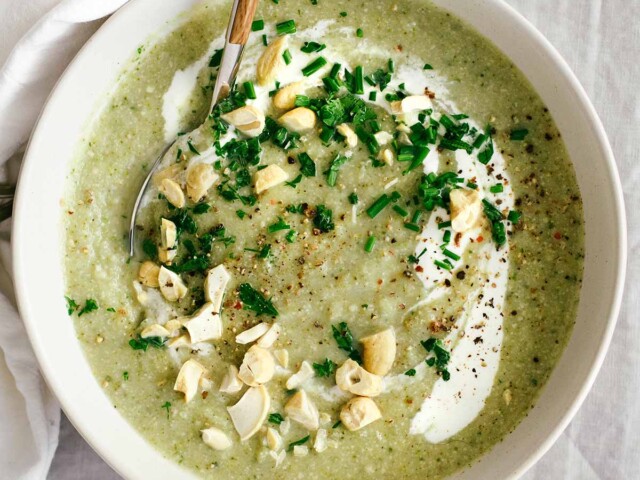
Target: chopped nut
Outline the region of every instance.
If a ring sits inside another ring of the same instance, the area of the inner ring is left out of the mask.
[[[151,261],[144,261],[140,266],[138,273],[138,279],[142,285],[149,287],[155,288],[159,288],[159,283],[158,276],[159,278],[160,267]]]
[[[188,290],[180,278],[176,273],[164,267],[160,267],[158,281],[159,279],[159,287],[161,292],[165,299],[172,302],[180,300],[187,294]]]
[[[178,163],[175,163],[155,173],[153,177],[153,182],[156,187],[160,188],[161,183],[166,179],[176,180],[181,172],[184,170],[184,166]]]
[[[276,451],[282,447],[283,443],[281,435],[273,428],[269,427],[268,426],[266,434],[267,445],[271,451]]]
[[[206,301],[211,302],[216,313],[220,313],[220,311],[227,284],[231,278],[224,265],[220,264],[214,268],[209,270],[204,284],[205,296]]]
[[[219,391],[223,393],[230,393],[230,394],[239,392],[242,388],[243,385],[241,381],[238,376],[238,369],[233,365],[229,365],[228,370],[221,382],[220,386]]]
[[[377,375],[370,373],[355,362],[349,358],[342,366],[337,369],[336,374],[336,383],[341,390],[358,395],[370,397],[378,396],[382,391],[382,379]]]
[[[307,446],[305,445],[295,445],[293,449],[293,455],[297,457],[307,456],[309,451]]]
[[[301,133],[310,130],[315,126],[316,120],[316,114],[311,110],[304,107],[298,107],[282,115],[278,120],[280,124],[289,130]]]
[[[192,343],[197,343],[209,340],[217,339],[222,336],[222,320],[219,314],[215,312],[212,302],[207,302],[190,317],[182,323],[189,333],[190,337]]]
[[[159,187],[159,191],[164,195],[168,202],[177,208],[183,208],[185,204],[185,196],[179,184],[173,180],[166,178],[161,181]]]
[[[393,139],[393,135],[385,131],[380,131],[376,133],[375,132],[374,137],[379,145],[381,146],[386,145],[392,141]]]
[[[289,355],[287,350],[285,349],[274,350],[274,356],[283,368],[287,368],[288,367],[289,359]]]
[[[319,426],[319,414],[317,408],[309,398],[305,391],[301,389],[296,392],[290,399],[285,406],[285,413],[294,421],[299,423],[309,430],[317,430]]]
[[[234,126],[240,132],[250,137],[256,137],[260,135],[264,129],[265,125],[265,114],[259,109],[252,105],[246,105],[237,109],[227,113],[221,116],[221,119]]]
[[[289,110],[295,107],[296,96],[301,94],[305,91],[304,82],[295,82],[279,89],[273,97],[273,103],[276,108],[283,110]]]
[[[475,190],[467,189],[455,189],[450,192],[451,225],[455,232],[463,233],[477,226],[482,213],[482,205],[479,193]]]
[[[157,324],[153,324],[143,329],[140,334],[141,338],[148,338],[153,337],[168,338],[170,333],[164,326]]]
[[[272,355],[266,350],[258,346],[254,345],[245,354],[242,365],[240,367],[238,377],[246,384],[250,386],[256,386],[268,382],[273,376],[275,368],[275,364]]]
[[[256,341],[268,331],[270,327],[270,324],[262,322],[244,331],[236,336],[236,343],[244,345]]]
[[[353,147],[357,146],[358,142],[358,138],[355,132],[351,128],[348,124],[344,123],[336,127],[337,132],[345,138],[345,142],[349,147]]]
[[[391,102],[391,109],[393,114],[403,114],[415,111],[420,111],[429,109],[433,107],[431,100],[427,95],[413,95],[412,96],[408,96],[401,100],[397,101]]]
[[[230,438],[221,430],[215,427],[211,427],[207,429],[201,430],[203,442],[215,450],[221,451],[227,449],[232,446],[232,442]]]
[[[271,403],[269,394],[264,386],[260,385],[261,386],[249,388],[238,402],[232,406],[227,408],[235,428],[244,442],[258,432],[267,417]]]
[[[257,76],[258,84],[264,86],[273,83],[276,79],[278,74],[286,65],[283,58],[284,51],[287,47],[287,36],[281,36],[272,41],[266,48],[257,63]]]
[[[256,193],[259,194],[269,189],[282,183],[288,179],[288,175],[282,168],[275,164],[271,164],[265,168],[256,172],[255,177],[254,175]]]
[[[361,343],[364,345],[363,354],[363,364],[365,369],[370,372],[377,375],[384,376],[390,371],[396,356],[396,342],[395,333],[392,327],[361,339]]]
[[[381,412],[373,400],[367,397],[355,397],[350,400],[343,407],[340,414],[340,419],[345,427],[352,432],[360,429],[381,418],[382,418]]]
[[[213,169],[212,165],[204,163],[198,163],[188,168],[186,175],[186,185],[187,195],[192,202],[197,202],[204,197],[219,177],[217,173]]]
[[[328,446],[327,443],[327,431],[324,429],[319,429],[316,434],[316,435],[313,447],[316,452],[321,453],[326,450]]]
[[[297,373],[290,376],[286,383],[286,388],[289,390],[293,390],[304,384],[308,380],[315,376],[315,372],[312,366],[307,361],[303,361]]]
[[[273,323],[265,334],[258,339],[257,345],[263,348],[268,348],[272,347],[277,340],[280,334],[281,330],[280,324],[276,323]]]
[[[200,379],[206,370],[200,363],[192,359],[190,359],[183,364],[179,372],[174,386],[174,390],[185,394],[185,401],[189,402],[196,396],[200,380]]]

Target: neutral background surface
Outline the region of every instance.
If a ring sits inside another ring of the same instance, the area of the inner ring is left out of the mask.
[[[528,480],[539,479],[551,480],[640,479],[640,370],[640,326],[636,320],[640,309],[640,179],[639,143],[640,123],[640,102],[636,94],[636,85],[640,80],[640,0],[506,0],[542,31],[568,62],[584,86],[602,119],[611,141],[621,175],[626,200],[629,229],[629,263],[625,297],[611,349],[594,387],[577,416],[555,445],[535,467],[524,477]],[[64,417],[60,434],[60,442],[49,476],[50,480],[114,480],[120,478],[87,445]],[[0,0],[0,65],[17,39],[4,35],[2,11],[11,3],[29,9],[29,0]],[[0,378],[0,385],[11,378]]]

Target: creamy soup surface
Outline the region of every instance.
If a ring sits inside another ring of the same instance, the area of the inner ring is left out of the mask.
[[[444,478],[469,465],[514,429],[534,404],[570,336],[578,304],[584,256],[582,207],[579,189],[564,144],[548,110],[520,72],[484,38],[455,17],[423,0],[364,2],[282,0],[261,2],[234,91],[213,110],[209,110],[230,3],[215,1],[201,3],[175,21],[171,28],[133,51],[131,61],[87,129],[70,172],[63,211],[68,309],[91,368],[116,409],[163,454],[204,478]],[[140,184],[164,146],[175,140],[146,194],[138,221],[136,255],[129,260],[126,237],[130,212]]]

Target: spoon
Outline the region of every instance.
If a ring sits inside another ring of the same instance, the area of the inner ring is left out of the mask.
[[[225,37],[225,43],[219,68],[213,91],[211,106],[209,110],[211,112],[215,106],[229,94],[234,85],[244,49],[250,34],[253,20],[257,6],[259,0],[234,0]],[[149,172],[143,181],[133,207],[129,229],[129,256],[133,258],[135,247],[136,220],[143,196],[152,177],[162,161],[166,152],[175,144],[175,140],[163,149],[153,164]]]

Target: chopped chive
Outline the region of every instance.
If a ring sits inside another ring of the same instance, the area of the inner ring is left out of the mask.
[[[527,129],[515,129],[517,130],[512,130],[510,133],[510,140],[517,141],[521,141],[525,139],[529,132]]]
[[[340,90],[340,86],[337,81],[333,78],[329,76],[322,79],[324,86],[328,93],[335,93],[339,91]]]
[[[244,91],[245,94],[248,99],[255,99],[257,98],[253,82],[249,81],[243,83],[243,87]]]
[[[388,62],[388,70],[391,74],[392,73],[395,71],[395,65],[393,59],[389,59]]]
[[[429,64],[425,64],[423,68],[425,70],[431,70],[434,68]]]
[[[336,79],[342,67],[342,65],[338,63],[335,63],[332,67],[329,75],[331,78]]]
[[[375,218],[392,200],[387,194],[382,194],[366,211],[367,215],[371,218]]]
[[[443,240],[447,245],[450,241],[451,237],[451,230],[445,230],[444,234],[443,235]]]
[[[373,102],[375,102],[377,99],[377,93],[374,89],[374,91],[371,91],[369,95],[369,100]]]
[[[354,93],[357,94],[364,94],[363,70],[363,69],[362,65],[355,68],[355,86]]]
[[[404,225],[405,228],[411,230],[415,232],[420,232],[421,230],[420,226],[416,224],[407,222],[405,222]]]
[[[439,267],[443,269],[448,271],[452,269],[452,266],[447,263],[439,261],[440,260],[434,260],[434,264]]]
[[[372,251],[374,247],[376,242],[376,238],[373,236],[369,236],[365,245],[364,250],[369,253]]]
[[[312,41],[310,42],[304,42],[304,43],[300,50],[304,53],[310,54],[309,53],[319,52],[325,49],[327,45]]]
[[[422,211],[418,210],[416,210],[412,216],[411,219],[411,223],[413,223],[417,224],[420,219],[421,215],[422,215]]]
[[[404,209],[398,205],[394,205],[392,208],[395,212],[399,214],[403,218],[408,216],[408,212]]]
[[[443,254],[448,257],[455,261],[460,260],[461,257],[455,253],[446,248],[444,249],[443,250]]]
[[[278,218],[278,222],[269,226],[268,227],[267,229],[269,233],[274,233],[283,230],[287,230],[291,228],[284,220],[283,218],[279,217]]]
[[[398,88],[401,90],[405,90],[405,84],[404,82],[400,84],[399,83]]]
[[[430,149],[427,147],[416,147],[414,150],[415,153],[409,166],[403,171],[403,175],[406,174],[423,164],[423,163],[430,152]]]
[[[319,70],[328,63],[324,57],[319,57],[314,60],[305,67],[302,70],[303,75],[308,77]]]
[[[451,227],[451,221],[446,221],[437,224],[438,229],[441,229]]]
[[[490,192],[493,193],[500,193],[504,191],[503,184],[501,183],[499,183],[490,187]]]
[[[350,204],[354,205],[358,204],[359,199],[357,194],[354,192],[352,192],[348,197]]]
[[[292,34],[296,32],[296,28],[295,21],[291,19],[286,21],[276,24],[276,31],[278,35]]]
[[[188,140],[187,143],[189,150],[196,155],[200,155],[200,153],[192,143],[191,140]]]
[[[266,34],[263,34],[262,37],[262,42],[264,46],[268,46],[268,39]]]
[[[478,185],[474,183],[470,182],[467,182],[467,187],[469,187],[471,189],[476,190],[478,187]]]
[[[287,48],[283,53],[282,55],[286,65],[289,65],[291,62],[292,61],[292,57],[290,52]]]
[[[285,238],[288,243],[294,243],[296,239],[297,235],[297,233],[295,230],[291,229],[286,235]]]
[[[356,35],[358,38],[362,38],[364,35],[363,30],[360,28],[359,27],[356,31]]]
[[[254,32],[263,30],[264,28],[264,20],[260,19],[261,20],[256,20],[252,22],[251,30]]]
[[[508,214],[507,218],[511,223],[516,224],[518,223],[522,215],[522,213],[514,210],[510,210]]]

